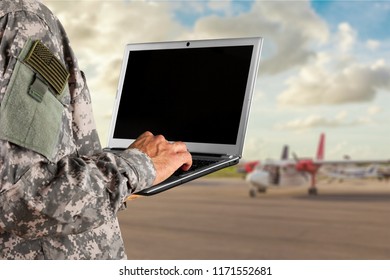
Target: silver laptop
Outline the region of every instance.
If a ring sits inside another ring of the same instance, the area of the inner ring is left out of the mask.
[[[126,149],[142,132],[149,131],[156,135],[161,134],[169,141],[184,141],[193,158],[193,167],[188,171],[179,170],[164,182],[136,193],[142,195],[153,195],[221,169],[238,163],[242,154],[250,106],[255,85],[263,38],[250,38],[221,39],[133,44],[126,45],[109,134],[108,147],[110,151]]]

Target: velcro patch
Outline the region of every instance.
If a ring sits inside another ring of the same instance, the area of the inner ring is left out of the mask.
[[[37,39],[32,46],[24,61],[27,64],[40,74],[54,89],[58,95],[62,93],[67,82],[69,77],[69,73],[59,60],[58,60],[50,50]]]

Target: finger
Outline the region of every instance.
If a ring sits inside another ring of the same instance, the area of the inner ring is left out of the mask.
[[[168,143],[168,142],[164,136],[162,135],[157,135],[155,136],[154,137],[154,141],[156,141],[158,143]]]
[[[147,131],[138,136],[134,142],[139,142],[144,140],[148,138],[154,137],[154,136],[151,132]]]
[[[179,155],[181,155],[182,159],[181,158],[183,165],[182,163],[181,169],[185,171],[187,171],[191,168],[192,164],[192,157],[190,153],[186,150],[187,151],[180,152]]]
[[[175,152],[188,152],[186,144],[183,142],[180,141],[172,143]]]
[[[188,171],[191,167],[191,165],[189,164],[183,164],[181,168],[183,171]]]
[[[155,136],[149,131],[145,131],[145,132],[141,134],[138,138],[141,138]]]

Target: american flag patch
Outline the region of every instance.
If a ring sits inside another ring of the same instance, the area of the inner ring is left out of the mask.
[[[36,40],[31,49],[26,57],[24,61],[26,63],[36,71],[53,87],[56,92],[56,94],[60,95],[64,89],[69,77],[69,73],[63,65],[54,55],[49,49],[38,40]]]

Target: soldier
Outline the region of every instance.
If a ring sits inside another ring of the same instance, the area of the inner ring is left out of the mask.
[[[132,193],[163,181],[178,168],[188,169],[191,164],[191,158],[184,143],[168,143],[163,136],[156,136],[146,131],[126,150],[116,155],[102,151],[93,119],[90,95],[83,72],[79,68],[65,32],[57,18],[40,2],[33,0],[1,0],[0,5],[0,259],[124,259],[126,256],[116,214],[125,207],[125,202]]]

